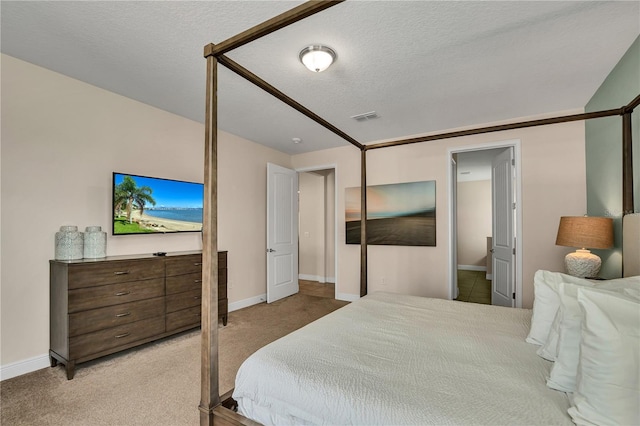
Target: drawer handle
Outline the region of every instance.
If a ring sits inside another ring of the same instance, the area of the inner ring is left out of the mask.
[[[201,280],[194,280],[194,283],[200,283],[203,281]]]
[[[117,271],[113,273],[116,275],[125,275],[130,274],[130,271]]]
[[[119,318],[122,317],[130,316],[131,314],[131,312],[124,312],[126,313],[121,313],[114,315]]]
[[[122,296],[130,294],[130,292],[128,291],[122,291],[124,292],[119,292],[114,295],[118,296]]]
[[[197,263],[194,263],[194,266],[201,266],[204,264],[201,262]]]
[[[119,334],[121,335],[116,335],[115,338],[118,339],[126,337],[130,335],[130,334],[128,331],[127,333]]]
[[[202,297],[200,296],[195,296],[192,298],[196,299],[200,299]]]

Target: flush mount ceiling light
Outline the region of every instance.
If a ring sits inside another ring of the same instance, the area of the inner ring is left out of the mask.
[[[310,45],[301,50],[299,54],[299,59],[310,71],[317,72],[321,72],[327,69],[335,60],[337,55],[334,50],[326,46],[320,45]]]

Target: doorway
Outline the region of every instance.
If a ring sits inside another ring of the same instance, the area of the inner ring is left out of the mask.
[[[336,176],[335,166],[298,170],[299,226],[299,275],[300,291],[321,297],[337,298],[338,291],[336,279]]]
[[[516,140],[461,148],[449,148],[449,159],[450,241],[449,270],[450,298],[470,302],[520,307],[522,302],[521,241],[521,211],[519,207],[520,193],[520,142]]]
[[[267,230],[266,262],[267,266],[267,302],[271,303],[299,292],[299,282],[301,278],[310,278],[319,284],[329,282],[333,287],[333,298],[339,299],[339,287],[337,265],[337,228],[336,224],[337,210],[337,198],[336,183],[337,167],[332,165],[293,170],[267,162],[267,210],[266,214]],[[312,196],[310,191],[304,189],[306,201],[300,202],[301,191],[299,185],[299,176],[318,187],[318,196]],[[316,217],[321,217],[319,225],[313,222],[308,228],[305,221],[304,230],[300,228],[300,216],[306,221],[308,210]],[[300,271],[300,246],[302,241],[304,247],[302,251],[304,268],[311,264],[309,271]],[[313,206],[301,213],[300,204]],[[308,247],[312,247],[311,253],[306,252]]]

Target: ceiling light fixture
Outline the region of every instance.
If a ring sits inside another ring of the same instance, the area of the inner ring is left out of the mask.
[[[302,141],[302,139],[297,137],[293,137],[295,138],[292,138],[292,142],[295,144],[300,144]]]
[[[334,50],[326,46],[320,45],[310,45],[301,50],[299,54],[299,59],[310,71],[317,72],[321,72],[327,69],[335,60],[337,56]]]

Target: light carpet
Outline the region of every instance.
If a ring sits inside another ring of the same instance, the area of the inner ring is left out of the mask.
[[[63,367],[48,368],[0,382],[0,418],[3,425],[199,425],[200,375],[200,330],[197,329],[150,344],[79,365],[73,380],[68,381]],[[236,373],[241,363],[251,354],[263,346],[347,304],[347,302],[301,294],[297,294],[269,305],[264,303],[229,313],[228,326],[219,328],[219,362],[221,394],[233,389]]]

